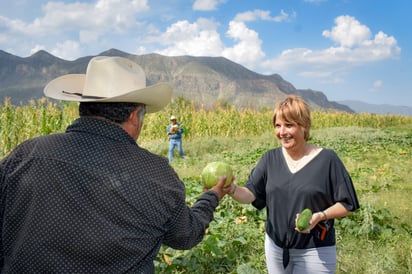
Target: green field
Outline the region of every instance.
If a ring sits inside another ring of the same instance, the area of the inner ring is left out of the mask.
[[[355,114],[315,111],[312,116],[313,122],[310,142],[336,151],[352,176],[362,208],[350,216],[337,222],[338,273],[412,273],[412,201],[410,197],[412,190],[412,117],[385,115]],[[156,154],[167,156],[168,144],[165,131],[171,113],[176,115],[186,130],[183,143],[186,157],[183,162],[177,156],[172,165],[186,185],[187,203],[192,204],[201,193],[200,174],[204,166],[210,161],[223,160],[228,162],[234,167],[237,184],[244,185],[250,171],[265,151],[278,145],[271,122],[272,110],[254,111],[250,110],[238,111],[227,105],[218,106],[210,111],[197,108],[190,102],[178,97],[164,111],[146,116],[143,132],[138,143]],[[266,273],[263,246],[265,211],[257,211],[250,205],[241,205],[226,196],[217,209],[204,241],[196,247],[187,251],[177,251],[163,246],[155,262],[157,273]],[[77,104],[57,105],[46,100],[41,100],[26,106],[14,106],[5,101],[0,107],[0,157],[5,156],[17,144],[31,137],[62,131],[77,117]]]

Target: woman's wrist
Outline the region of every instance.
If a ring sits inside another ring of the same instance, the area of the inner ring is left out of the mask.
[[[322,214],[323,218],[323,220],[328,220],[328,217],[325,211],[321,211],[320,213]]]

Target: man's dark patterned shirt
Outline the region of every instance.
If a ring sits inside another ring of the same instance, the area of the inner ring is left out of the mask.
[[[155,155],[140,147],[121,127],[102,120],[87,118],[79,118],[62,133],[34,138],[23,143],[0,162],[0,218],[1,222],[0,263],[1,273],[154,273],[153,261],[162,244],[178,249],[189,249],[200,242],[218,204],[217,194],[212,191],[205,192],[192,207],[187,207],[184,185],[165,158]]]

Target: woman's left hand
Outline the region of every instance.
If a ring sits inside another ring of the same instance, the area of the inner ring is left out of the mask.
[[[321,221],[323,220],[323,216],[324,216],[321,212],[317,212],[313,214],[312,213],[312,217],[309,223],[309,227],[305,230],[302,230],[302,231],[297,228],[297,221],[300,215],[300,213],[298,213],[296,214],[295,223],[295,230],[300,233],[309,234],[312,229]]]

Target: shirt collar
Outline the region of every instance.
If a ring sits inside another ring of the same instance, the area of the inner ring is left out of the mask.
[[[71,124],[67,127],[66,131],[67,133],[74,132],[81,132],[93,135],[97,135],[102,136],[116,140],[120,142],[127,142],[132,143],[137,145],[136,141],[121,127],[118,125],[106,120],[99,119],[87,117],[81,117],[77,119]]]

